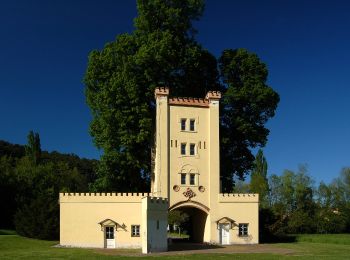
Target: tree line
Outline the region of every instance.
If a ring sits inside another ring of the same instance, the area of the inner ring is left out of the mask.
[[[306,165],[301,165],[297,171],[286,170],[280,175],[273,174],[268,176],[268,165],[263,153],[260,149],[256,157],[253,170],[251,174],[250,182],[237,181],[234,190],[237,192],[250,192],[259,193],[260,199],[260,236],[262,241],[266,241],[289,234],[310,233],[335,233],[350,232],[350,168],[343,168],[339,176],[328,184],[322,182],[316,185],[314,179],[308,174]]]
[[[45,239],[58,239],[59,235],[59,209],[58,198],[59,192],[85,192],[89,190],[89,183],[93,183],[96,178],[95,173],[96,160],[82,159],[73,154],[63,154],[56,152],[50,152],[42,151],[41,147],[39,134],[31,131],[28,135],[28,142],[26,146],[12,144],[4,141],[0,141],[0,208],[3,209],[0,215],[0,228],[16,229],[17,233],[24,236]]]

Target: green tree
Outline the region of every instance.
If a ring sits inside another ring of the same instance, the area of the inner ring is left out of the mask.
[[[39,134],[32,131],[30,131],[27,137],[27,141],[28,141],[27,145],[25,147],[25,153],[35,164],[39,163],[40,158],[41,154],[41,147]]]
[[[271,203],[274,214],[277,216],[277,220],[273,228],[275,233],[308,233],[316,231],[315,218],[316,205],[314,201],[313,179],[307,174],[306,166],[300,165],[297,173],[286,169],[281,176],[272,175],[270,179],[271,199]]]
[[[59,192],[79,192],[86,191],[87,187],[82,179],[85,177],[80,175],[76,168],[70,168],[68,164],[60,162],[57,163],[51,162],[44,164],[36,164],[28,157],[24,157],[18,161],[15,170],[15,174],[17,177],[17,181],[20,185],[16,198],[18,207],[14,216],[14,222],[17,233],[24,236],[42,239],[58,239],[59,235],[59,209],[58,198]]]
[[[264,208],[267,208],[269,204],[268,201],[269,187],[267,177],[267,169],[268,167],[266,159],[264,156],[263,152],[260,148],[255,159],[254,163],[254,167],[252,171],[250,185],[250,191],[254,193],[258,193],[259,194],[260,206]]]
[[[175,225],[181,227],[183,230],[183,225],[189,221],[189,216],[187,213],[180,210],[172,210],[174,211],[170,211],[168,215],[168,221],[169,225],[173,226]]]
[[[13,158],[6,156],[2,156],[0,159],[0,208],[2,209],[2,213],[0,215],[0,228],[7,229],[13,229],[14,226],[13,221],[13,216],[16,210],[16,203],[15,199],[17,192],[17,188],[18,184],[16,180],[16,177],[14,173],[14,167],[15,161]]]
[[[266,144],[269,131],[265,126],[269,118],[273,117],[279,101],[279,95],[270,87],[266,84],[268,73],[266,65],[260,61],[257,55],[250,53],[244,49],[230,50],[224,50],[219,60],[220,75],[225,87],[225,93],[222,101],[221,124],[221,173],[226,181],[223,186],[224,190],[230,190],[232,176],[235,174],[241,178],[253,167],[254,157],[250,149]]]
[[[278,102],[278,95],[266,85],[267,71],[265,64],[259,61],[258,57],[244,50],[224,51],[220,63],[221,72],[219,73],[217,60],[195,40],[195,30],[191,22],[199,19],[204,9],[203,0],[137,0],[138,16],[135,20],[135,31],[130,34],[120,34],[114,42],[109,43],[100,51],[95,50],[90,53],[88,66],[85,79],[87,102],[93,114],[90,131],[96,145],[104,151],[98,169],[98,178],[94,189],[107,191],[116,190],[122,191],[129,190],[138,191],[148,189],[151,172],[151,150],[154,144],[154,123],[155,113],[154,90],[156,86],[168,86],[171,90],[171,95],[203,97],[208,90],[220,90],[224,95],[221,112],[221,132],[223,191],[231,191],[233,186],[233,178],[235,174],[243,178],[245,173],[251,169],[254,158],[249,149],[253,147],[265,145],[268,133],[264,125],[273,114]]]

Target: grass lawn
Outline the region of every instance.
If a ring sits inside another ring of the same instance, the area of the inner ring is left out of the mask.
[[[215,258],[224,259],[289,259],[293,258],[310,259],[322,258],[333,259],[350,259],[350,234],[341,234],[339,235],[301,235],[297,237],[297,242],[291,243],[281,243],[252,246],[248,246],[249,251],[253,252],[257,249],[266,253],[242,253],[241,250],[236,251],[235,246],[225,249],[225,253],[214,254],[213,252],[205,254],[196,254],[192,253],[187,255],[183,252],[173,252],[168,255],[156,254],[148,256],[148,258],[165,259],[211,259]],[[140,259],[140,250],[110,250],[88,249],[62,248],[52,247],[58,243],[57,241],[45,241],[25,238],[14,234],[13,232],[8,232],[0,230],[0,259],[17,259],[21,258],[30,259],[109,259]],[[287,250],[289,253],[282,253]]]

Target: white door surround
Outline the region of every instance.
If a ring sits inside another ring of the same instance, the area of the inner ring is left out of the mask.
[[[225,223],[223,224],[219,224],[219,232],[220,240],[220,244],[225,245],[229,245],[230,243],[230,236],[229,232],[230,228],[230,224],[229,223]]]
[[[115,227],[113,226],[105,226],[105,248],[114,248],[116,247],[115,242]]]

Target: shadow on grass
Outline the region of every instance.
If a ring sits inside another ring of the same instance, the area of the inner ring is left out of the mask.
[[[293,243],[297,242],[297,236],[295,235],[274,235],[272,236],[266,237],[263,239],[261,239],[260,243],[266,244],[281,243]]]
[[[16,235],[16,232],[13,230],[8,230],[0,229],[0,235]]]
[[[197,243],[191,242],[186,239],[174,239],[174,237],[168,245],[168,251],[184,251],[197,250],[214,249],[223,248],[222,246],[204,243]]]

